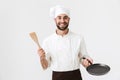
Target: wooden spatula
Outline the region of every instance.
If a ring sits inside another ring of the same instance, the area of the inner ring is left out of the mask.
[[[35,32],[32,32],[29,34],[32,39],[37,45],[40,50],[41,48],[41,47],[39,43],[38,38]]]
[[[41,47],[38,40],[37,36],[35,32],[31,32],[30,35],[30,36],[37,45],[40,50],[41,48]],[[42,68],[45,69],[48,67],[48,63],[46,59],[43,60],[42,58],[41,62]]]

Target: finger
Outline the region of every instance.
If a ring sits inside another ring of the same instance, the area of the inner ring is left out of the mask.
[[[86,59],[84,62],[85,67],[87,67],[92,64]]]
[[[42,47],[41,49],[38,49],[38,53],[39,52],[43,51]]]
[[[89,63],[92,64],[93,64],[93,60],[90,58],[86,58]]]
[[[45,52],[43,51],[41,51],[40,55],[43,56],[45,56]]]
[[[43,54],[46,52],[42,49],[40,49],[39,48],[38,53]]]
[[[88,62],[85,58],[82,63],[84,67],[87,67],[88,66]]]

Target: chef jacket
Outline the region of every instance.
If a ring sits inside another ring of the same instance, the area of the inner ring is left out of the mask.
[[[56,33],[53,34],[44,40],[43,43],[42,47],[45,52],[46,58],[49,64],[50,68],[54,71],[69,71],[79,69],[82,57],[84,56],[85,57],[89,57],[87,53],[85,44],[83,36],[80,35],[72,32],[70,31],[65,35],[63,36],[59,35]]]

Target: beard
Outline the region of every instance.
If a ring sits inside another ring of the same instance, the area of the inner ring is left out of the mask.
[[[63,31],[67,29],[69,24],[70,23],[64,23],[65,26],[60,27],[59,25],[61,24],[59,23],[56,25],[58,29]]]

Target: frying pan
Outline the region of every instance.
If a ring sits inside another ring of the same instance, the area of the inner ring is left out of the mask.
[[[86,68],[87,72],[92,75],[98,76],[107,74],[110,70],[110,67],[108,65],[101,63],[95,63],[93,64],[87,59],[88,61],[91,65]],[[82,58],[85,59],[86,59],[86,58]]]

